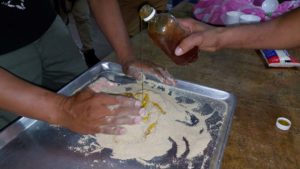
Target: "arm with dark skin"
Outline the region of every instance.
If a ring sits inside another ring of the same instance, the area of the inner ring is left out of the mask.
[[[113,134],[121,134],[125,132],[124,129],[119,125],[128,124],[134,124],[140,121],[144,110],[140,108],[140,102],[133,99],[120,96],[112,96],[105,94],[95,93],[89,89],[86,89],[70,97],[63,96],[41,88],[30,84],[14,76],[5,70],[0,68],[0,107],[5,110],[14,112],[20,115],[40,120],[45,121],[51,124],[56,124],[70,129],[73,131],[84,134],[102,133]],[[120,105],[116,110],[111,110],[107,107],[110,105]]]
[[[96,93],[87,88],[70,97],[63,96],[28,83],[16,77],[4,69],[0,68],[0,108],[15,113],[19,115],[44,121],[52,124],[56,124],[68,128],[73,131],[84,134],[102,133],[113,134],[123,134],[125,129],[121,126],[139,123],[145,113],[141,107],[141,103],[134,99],[122,96],[114,96],[102,93]],[[91,0],[90,2],[96,17],[97,23],[99,24],[118,54],[118,60],[125,68],[127,73],[132,74],[137,77],[141,67],[151,73],[155,74],[163,79],[169,74],[165,71],[153,64],[148,64],[137,61],[134,57],[123,21],[122,21],[117,2],[114,0]],[[112,109],[109,107],[113,105],[118,107]]]
[[[173,79],[170,74],[166,70],[159,66],[153,63],[143,61],[143,62],[135,58],[134,54],[129,38],[119,7],[117,0],[89,0],[90,6],[92,10],[94,16],[98,25],[104,33],[115,50],[118,57],[118,62],[122,65],[125,72],[126,73],[135,77],[139,79],[141,78],[140,74],[142,69],[145,74],[149,74],[154,76],[164,83],[174,85],[175,83]]]
[[[179,45],[175,52],[177,55],[181,55],[195,46],[198,46],[199,50],[211,51],[215,51],[224,48],[235,48],[258,49],[282,49],[298,47],[300,46],[300,9],[298,8],[276,19],[262,23],[245,25],[229,27],[215,27],[207,25],[191,19],[186,19],[180,20],[181,24],[186,27],[192,32],[191,35],[184,39]]]
[[[118,62],[123,65],[130,62],[135,59],[134,56],[129,40],[129,36],[128,36],[124,22],[123,22],[121,14],[118,3],[116,0],[89,0],[91,8],[95,18],[98,25],[104,33],[115,50],[118,57]]]
[[[141,103],[134,99],[121,96],[114,96],[102,93],[96,93],[89,89],[85,89],[70,97],[63,96],[28,83],[16,77],[9,72],[0,68],[0,108],[8,111],[17,113],[19,115],[45,121],[51,124],[56,124],[68,128],[73,131],[84,134],[102,133],[113,134],[121,134],[125,132],[122,125],[129,124],[135,124],[140,122],[145,112],[141,107]],[[159,77],[164,82],[173,82],[167,71],[151,63],[147,63],[141,62],[135,59],[124,24],[122,20],[117,1],[113,0],[89,0],[95,16],[96,20],[108,38],[110,42],[115,49],[118,56],[119,63],[125,68],[125,72],[139,78],[141,67],[144,71]],[[109,109],[113,105],[119,105],[114,109]]]

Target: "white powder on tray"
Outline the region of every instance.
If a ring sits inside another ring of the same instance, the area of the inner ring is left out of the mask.
[[[188,151],[186,158],[187,160],[191,160],[195,157],[203,154],[203,150],[205,149],[212,138],[211,137],[204,122],[207,117],[201,115],[192,111],[195,108],[197,108],[197,103],[186,104],[182,103],[177,103],[174,95],[172,96],[168,95],[169,87],[163,85],[164,91],[150,88],[158,85],[153,82],[148,81],[148,85],[144,85],[143,97],[141,91],[141,83],[122,85],[103,85],[105,81],[101,78],[89,86],[90,88],[97,92],[101,92],[117,94],[132,93],[137,99],[144,100],[143,104],[147,114],[141,123],[136,125],[123,125],[127,130],[126,134],[117,136],[102,134],[97,134],[93,136],[83,136],[78,143],[83,146],[79,149],[76,147],[71,147],[72,150],[86,153],[86,155],[97,152],[101,152],[104,148],[108,148],[112,150],[112,154],[111,158],[115,159],[124,160],[134,159],[148,166],[148,162],[155,157],[159,157],[165,155],[171,149],[173,144],[176,143],[177,147],[176,157],[181,157]],[[92,137],[96,140],[97,144],[92,144],[86,145],[88,137]]]

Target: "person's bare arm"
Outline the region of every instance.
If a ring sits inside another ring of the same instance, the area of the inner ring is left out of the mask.
[[[115,0],[89,0],[90,5],[95,18],[98,25],[105,34],[111,44],[115,50],[118,57],[118,62],[123,65],[127,62],[129,62],[134,59],[134,55],[130,44],[129,38],[119,7],[118,2]]]
[[[188,19],[180,20],[180,23],[191,30],[191,35],[184,39],[179,45],[176,51],[175,50],[176,55],[181,55],[195,46],[198,46],[199,50],[213,51],[224,48],[237,48],[260,49],[280,49],[291,48],[300,46],[300,9],[296,9],[274,20],[263,23],[254,24],[237,26],[229,27],[217,27],[209,26],[203,23],[194,20]]]
[[[140,73],[148,74],[155,77],[162,82],[167,84],[174,85],[175,81],[171,75],[169,74],[167,70],[153,63],[139,60],[134,57],[134,52],[132,51],[132,47],[130,43],[128,34],[123,20],[121,14],[117,0],[89,0],[90,5],[95,18],[98,25],[106,35],[109,41],[115,50],[118,57],[118,61],[123,67],[124,72],[138,79],[141,79]]]
[[[0,108],[9,111],[14,112],[20,115],[40,120],[45,121],[51,124],[56,124],[70,129],[73,131],[84,134],[102,133],[113,134],[122,134],[125,129],[119,125],[140,123],[141,119],[141,115],[144,115],[144,110],[140,108],[141,103],[135,99],[119,96],[113,96],[101,93],[94,93],[91,89],[86,89],[70,97],[63,96],[44,89],[33,85],[22,80],[14,76],[5,70],[0,68]],[[119,107],[113,110],[108,109],[110,105],[119,105]]]
[[[271,21],[259,24],[247,25],[230,28],[224,31],[223,36],[223,44],[221,44],[221,47],[226,48],[243,48],[262,49],[264,48],[281,49],[299,47],[300,45],[300,8],[299,8],[280,17]]]
[[[64,98],[63,96],[54,93],[30,84],[14,76],[5,70],[0,68],[0,106],[2,109],[18,113],[20,115],[28,117],[46,121],[50,123],[56,123],[57,119],[57,112],[59,112],[59,106],[62,102]]]

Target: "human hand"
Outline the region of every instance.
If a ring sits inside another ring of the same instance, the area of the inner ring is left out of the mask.
[[[151,62],[143,60],[143,61],[135,59],[135,60],[129,62],[123,65],[124,72],[129,75],[134,77],[139,80],[141,80],[143,75],[143,74],[152,76],[156,78],[161,82],[170,85],[175,85],[175,80],[166,69]]]
[[[193,19],[178,19],[178,21],[185,29],[189,30],[190,33],[191,34],[181,41],[181,42],[177,47],[174,53],[178,56],[182,55],[196,46],[197,46],[199,50],[210,51],[215,51],[221,47],[220,44],[220,39],[219,35],[221,31],[221,28],[219,28],[202,23]]]
[[[146,113],[144,109],[141,109],[141,105],[140,101],[130,98],[122,96],[114,96],[102,93],[96,93],[89,89],[84,89],[73,96],[67,97],[61,102],[60,107],[61,112],[58,116],[57,123],[58,124],[71,130],[83,134],[91,134],[100,133],[111,134],[116,135],[123,134],[127,131],[120,125],[127,125],[136,124],[140,122],[145,114]]]

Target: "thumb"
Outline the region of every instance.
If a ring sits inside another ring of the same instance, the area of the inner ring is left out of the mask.
[[[202,43],[203,39],[204,38],[200,35],[202,34],[192,34],[183,39],[180,43],[176,48],[175,51],[175,55],[180,56],[184,54],[195,47],[196,46],[200,47]]]

